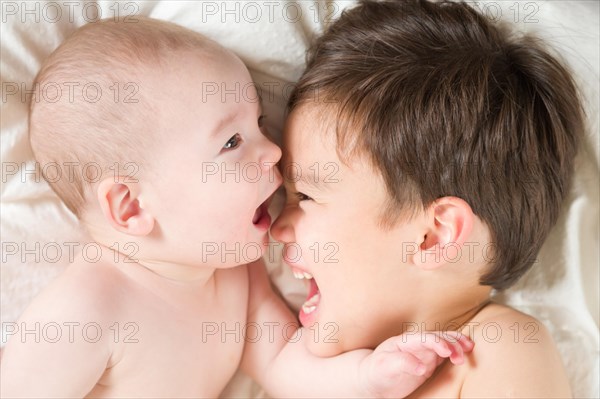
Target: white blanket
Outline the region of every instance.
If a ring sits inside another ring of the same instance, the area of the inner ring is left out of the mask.
[[[1,73],[2,91],[1,148],[2,166],[0,231],[2,242],[1,297],[2,345],[6,340],[6,324],[16,320],[33,297],[67,265],[70,245],[80,237],[77,223],[45,183],[25,172],[33,167],[32,153],[27,140],[27,104],[21,97],[29,90],[42,61],[76,28],[97,18],[98,11],[103,18],[134,13],[171,21],[201,32],[237,53],[248,66],[263,94],[270,130],[280,134],[283,120],[284,98],[303,70],[305,51],[314,36],[353,1],[258,1],[254,2],[216,1],[149,1],[129,2],[101,1],[60,1],[54,2],[1,1]],[[600,161],[598,122],[599,50],[599,7],[596,1],[516,1],[474,2],[490,18],[502,18],[516,23],[520,29],[538,32],[560,51],[575,72],[585,98],[589,129],[577,161],[575,184],[558,224],[549,237],[533,269],[513,288],[498,296],[498,300],[531,314],[544,322],[553,334],[565,362],[575,397],[599,397],[599,336],[598,332],[599,292],[599,170]],[[303,288],[291,278],[289,271],[277,261],[270,265],[271,276],[289,302],[297,306],[303,296]],[[242,376],[237,376],[223,396],[262,396],[263,392]]]

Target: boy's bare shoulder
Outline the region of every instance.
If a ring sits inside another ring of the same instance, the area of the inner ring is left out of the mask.
[[[570,397],[571,395],[568,382],[560,356],[549,332],[543,324],[533,317],[506,306],[495,304],[490,304],[468,324],[464,332],[470,335],[475,343],[475,349],[468,357],[468,370],[461,391],[461,397]]]

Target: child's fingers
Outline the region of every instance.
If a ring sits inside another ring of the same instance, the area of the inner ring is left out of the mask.
[[[420,345],[420,349],[427,349],[436,353],[441,358],[450,358],[450,361],[454,364],[460,364],[464,363],[464,351],[461,343],[465,342],[465,339],[450,337],[444,337],[445,333],[435,332],[431,332],[423,335]]]
[[[429,333],[434,333],[436,334],[446,341],[454,343],[454,342],[458,341],[472,344],[472,342],[470,338],[465,334],[459,331],[451,331],[447,330],[445,331],[432,331]]]
[[[437,335],[438,339],[442,339],[448,343],[448,347],[451,349],[452,353],[450,356],[451,361],[456,364],[461,364],[464,360],[464,353],[472,352],[474,345],[473,341],[469,337],[462,333],[457,331],[445,331],[441,332],[433,332],[433,334]]]
[[[474,345],[473,341],[466,335],[461,332],[457,331],[441,331],[441,337],[449,342],[453,342],[454,340],[458,341],[465,352],[469,352],[473,349]]]
[[[449,355],[443,357],[449,357],[451,362],[454,364],[464,364],[464,351],[461,342],[464,341],[462,333],[446,331],[444,332],[433,332],[437,337],[435,338],[444,342],[451,353]]]
[[[453,364],[458,365],[465,363],[464,362],[464,352],[460,342],[455,342],[457,343],[451,343],[450,346],[452,350],[452,354],[450,356],[450,360]]]
[[[431,351],[441,358],[449,358],[454,364],[462,364],[464,360],[464,353],[470,352],[473,348],[474,344],[469,337],[462,333],[457,331],[431,331],[420,334],[402,335],[389,340],[380,346],[381,349],[386,343],[389,351],[393,349],[389,346],[394,346],[401,351],[411,353],[419,357],[419,352],[426,350]]]
[[[429,349],[434,352],[440,357],[445,358],[449,357],[452,353],[451,344],[443,339],[436,333],[427,333],[423,335],[423,339],[421,343],[421,348]]]
[[[474,347],[474,343],[470,338],[465,335],[458,332],[443,332],[443,337],[447,339],[453,353],[450,357],[451,362],[454,364],[463,364],[465,358],[464,354],[472,351]],[[456,341],[454,342],[454,338]]]
[[[390,379],[403,374],[407,374],[419,377],[424,375],[427,371],[427,367],[419,358],[408,352],[387,352],[384,354],[379,354],[377,359],[373,361],[375,373],[377,375],[381,378]]]
[[[395,376],[399,374],[404,373],[416,376],[422,376],[427,372],[427,367],[415,356],[407,352],[393,352],[389,360],[387,369],[387,374],[391,377]]]
[[[473,341],[468,336],[464,335],[460,338],[459,342],[464,352],[464,353],[468,353],[472,351],[475,345]]]

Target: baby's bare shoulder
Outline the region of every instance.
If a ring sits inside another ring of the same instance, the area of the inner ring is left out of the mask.
[[[48,321],[90,319],[101,321],[112,313],[113,318],[119,307],[116,302],[123,292],[126,281],[114,266],[109,264],[100,262],[92,263],[81,261],[76,261],[70,265],[35,298],[24,314],[23,318]]]
[[[462,397],[570,397],[568,382],[558,351],[547,328],[538,320],[533,317],[506,306],[493,304],[479,314],[467,327],[475,343],[475,349],[469,357],[469,371],[462,388]]]

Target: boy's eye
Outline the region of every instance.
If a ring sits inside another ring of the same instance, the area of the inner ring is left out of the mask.
[[[238,147],[241,142],[241,137],[239,133],[237,133],[229,139],[225,144],[223,147],[223,149],[233,149],[237,147]]]
[[[298,192],[295,194],[299,202],[300,201],[308,201],[312,200],[312,198],[303,193],[299,192]]]
[[[263,127],[264,123],[264,121],[267,116],[263,114],[264,115],[260,115],[258,119],[258,125],[259,127]]]

